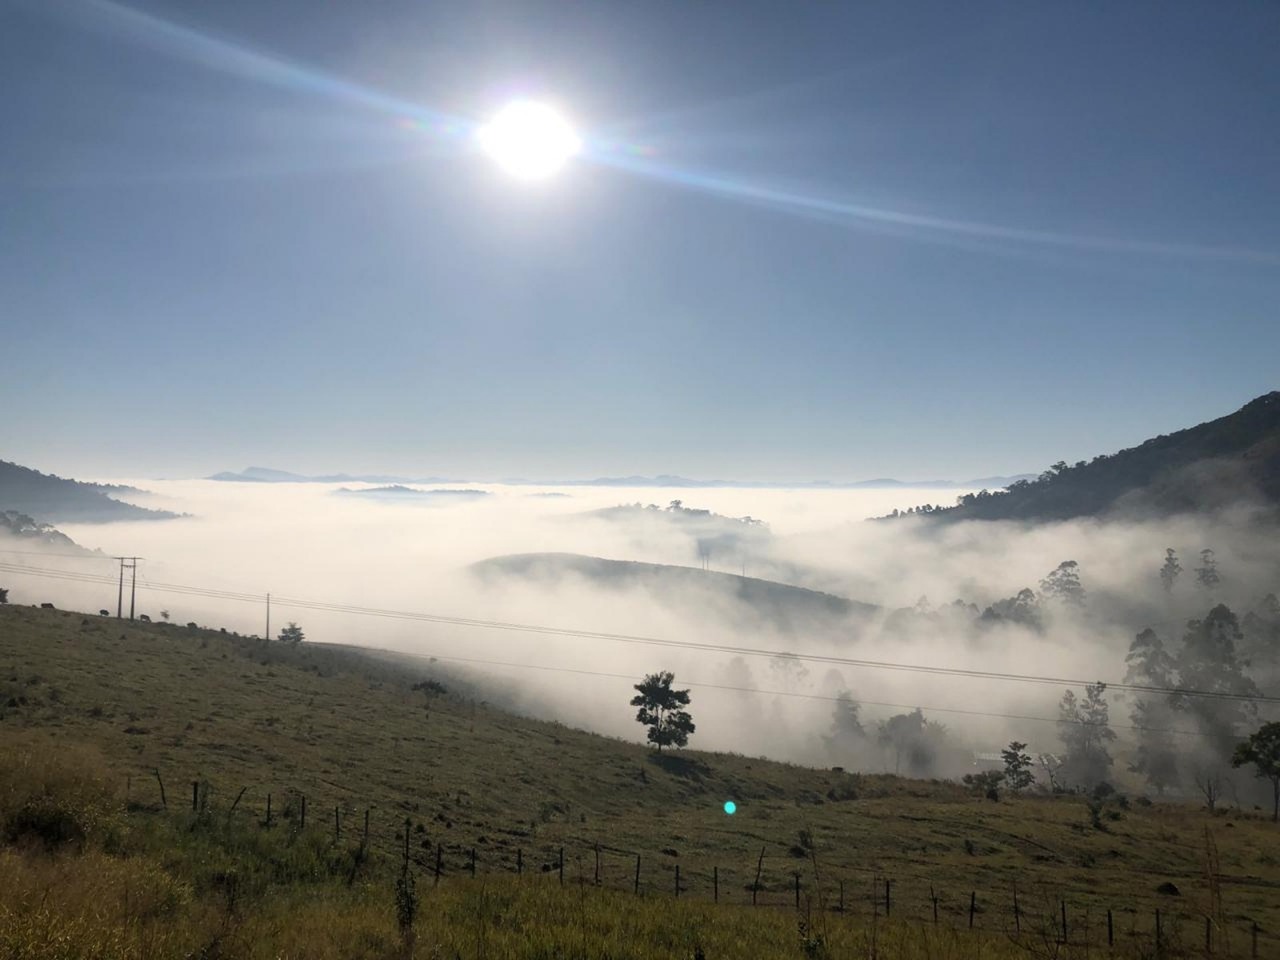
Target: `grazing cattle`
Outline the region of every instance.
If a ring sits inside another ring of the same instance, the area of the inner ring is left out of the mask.
[[[46,602],[41,604],[41,609],[47,609],[51,610],[55,609],[54,604]]]
[[[151,619],[149,615],[143,614],[138,618],[143,622],[151,623]]]
[[[99,615],[105,617],[110,615],[108,610],[104,609],[99,610]]]

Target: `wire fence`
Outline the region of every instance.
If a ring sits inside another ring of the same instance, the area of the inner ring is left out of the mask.
[[[1067,949],[1106,949],[1153,957],[1273,958],[1280,956],[1280,936],[1253,917],[1224,909],[1217,875],[1208,876],[1208,908],[1179,904],[1176,890],[1160,906],[1113,901],[1104,894],[1043,883],[1020,886],[1015,877],[997,888],[988,876],[968,883],[932,878],[926,862],[889,870],[827,866],[814,850],[803,859],[770,855],[768,843],[751,860],[726,856],[723,863],[682,864],[672,850],[655,855],[605,842],[549,842],[510,846],[482,837],[472,843],[431,839],[423,822],[348,803],[319,807],[298,791],[258,793],[253,809],[244,800],[250,789],[242,786],[224,813],[228,824],[238,811],[240,824],[261,830],[284,829],[296,834],[327,835],[332,846],[351,845],[363,858],[370,849],[434,885],[501,874],[529,882],[605,890],[645,897],[691,898],[719,905],[798,912],[811,928],[815,918],[866,923],[887,920],[1010,939],[1054,956]],[[190,780],[190,801],[171,798],[158,769],[153,771],[161,809],[212,818],[208,781]],[[129,794],[137,793],[130,777]]]

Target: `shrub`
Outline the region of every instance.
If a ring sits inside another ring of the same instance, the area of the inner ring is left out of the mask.
[[[100,757],[82,748],[71,747],[44,737],[23,737],[0,747],[0,832],[8,843],[34,839],[50,849],[69,843],[83,844],[86,839],[110,825],[120,808]]]

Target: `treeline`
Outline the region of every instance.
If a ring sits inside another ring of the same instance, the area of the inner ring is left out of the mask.
[[[1047,791],[1107,791],[1118,774],[1135,774],[1154,794],[1200,795],[1212,810],[1223,798],[1237,805],[1259,799],[1255,783],[1233,771],[1239,751],[1246,738],[1260,730],[1260,701],[1280,691],[1280,598],[1271,592],[1239,614],[1220,599],[1233,584],[1211,548],[1202,548],[1185,569],[1176,549],[1169,547],[1149,571],[1157,608],[1169,610],[1177,596],[1184,611],[1192,591],[1206,613],[1151,623],[1135,634],[1127,649],[1124,684],[1148,689],[1123,692],[1120,704],[1132,729],[1119,744],[1104,683],[1064,692],[1058,707],[1057,745],[1034,756],[1037,782]],[[924,596],[913,606],[893,610],[884,621],[883,630],[893,637],[933,639],[946,635],[977,638],[985,630],[1011,626],[1037,633],[1100,629],[1079,562],[1065,559],[1036,583],[982,607],[961,599],[934,608]],[[870,729],[864,728],[855,698],[847,691],[839,695],[824,742],[829,756],[881,764],[885,770],[915,776],[935,776],[976,762],[949,734],[947,727],[916,710],[892,716]],[[1255,772],[1264,779],[1272,779],[1265,762]]]

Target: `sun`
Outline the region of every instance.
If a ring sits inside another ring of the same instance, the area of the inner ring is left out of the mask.
[[[557,173],[581,148],[581,141],[567,120],[550,106],[536,101],[518,100],[506,104],[477,134],[479,145],[504,171],[517,178],[527,180],[545,179]]]

